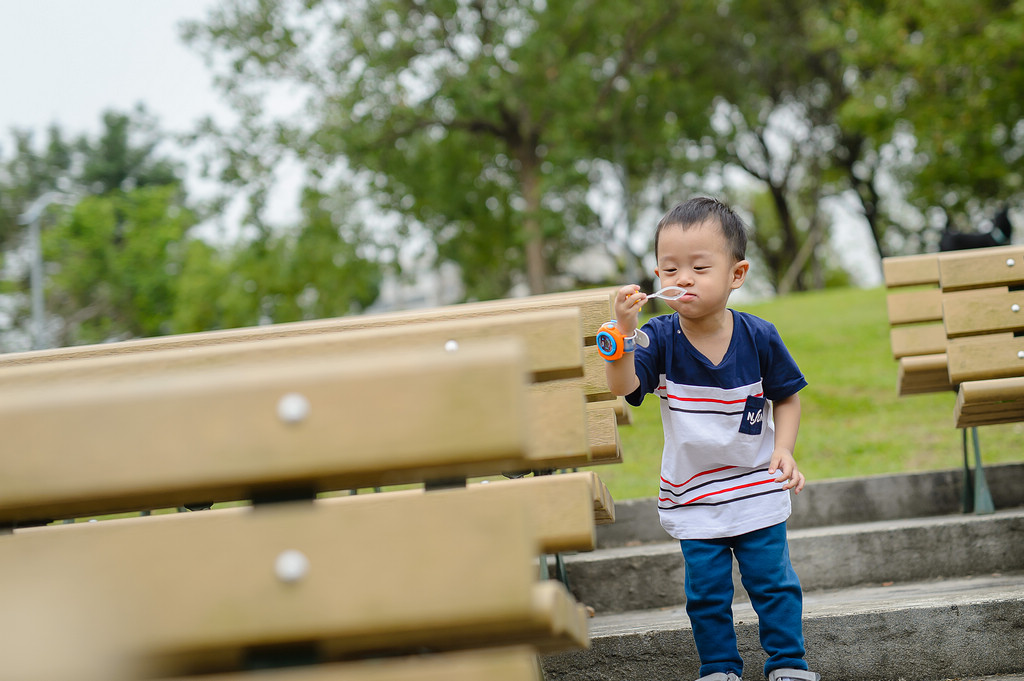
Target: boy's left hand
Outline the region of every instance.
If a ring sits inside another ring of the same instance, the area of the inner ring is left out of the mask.
[[[776,475],[776,482],[786,482],[783,489],[788,490],[792,488],[797,495],[803,489],[805,482],[805,477],[798,469],[795,459],[791,453],[782,449],[776,449],[773,454],[769,467],[769,474]]]

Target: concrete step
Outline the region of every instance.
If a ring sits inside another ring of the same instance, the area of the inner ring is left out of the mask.
[[[805,592],[865,585],[990,574],[995,572],[1024,571],[1024,507],[981,516],[964,514],[800,529],[789,531],[791,557]],[[684,568],[678,541],[605,549],[564,558],[570,586],[577,599],[603,614],[681,605],[685,600],[682,591]],[[736,574],[737,598],[746,599]]]
[[[977,679],[987,675],[1003,675],[1008,679],[1019,679],[1024,668],[1024,571],[1013,573],[810,592],[805,595],[804,620],[808,664],[827,681],[937,681],[947,679]],[[698,678],[699,664],[685,611],[679,606],[653,610],[598,616],[591,620],[591,648],[544,658],[545,678],[549,681],[627,681],[654,679],[685,681]],[[762,668],[765,658],[758,641],[756,617],[748,603],[736,603],[734,613],[741,652],[747,664],[743,679],[763,679]],[[928,561],[934,553],[915,558],[905,555],[900,561]]]
[[[788,524],[791,530],[814,527],[955,514],[961,512],[963,469],[952,469],[943,471],[871,476],[858,478],[817,481],[810,481],[802,493],[793,497],[793,514]],[[598,527],[598,547],[605,548],[663,542],[670,539],[661,527],[658,517],[656,498],[616,501],[616,523]],[[1024,462],[985,466],[986,478],[996,509],[1024,507]]]

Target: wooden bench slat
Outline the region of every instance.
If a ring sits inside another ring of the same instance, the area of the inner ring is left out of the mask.
[[[898,363],[898,394],[902,396],[944,391],[953,389],[948,376],[946,354],[939,354],[912,356],[901,358]]]
[[[632,409],[625,400],[624,397],[618,396],[613,402],[613,406],[616,416],[617,424],[621,426],[631,425],[633,421],[632,413]]]
[[[1024,337],[1015,337],[1011,332],[964,338],[951,342],[947,350],[950,381],[955,385],[967,381],[1024,375]]]
[[[994,404],[965,406],[958,404],[954,411],[954,424],[959,428],[978,427],[1011,423],[1016,423],[1024,420],[1024,402],[1019,402]]]
[[[83,382],[71,387],[0,390],[0,432],[4,432],[4,456],[0,461],[0,520],[92,514],[97,501],[123,503],[121,511],[182,505],[190,500],[185,489],[213,501],[245,498],[265,486],[308,486],[315,489],[340,489],[431,480],[442,466],[446,475],[480,476],[520,468],[529,452],[524,365],[520,344],[509,340],[451,353],[435,350],[341,358],[328,363],[303,361],[276,363],[243,375],[230,369],[180,373],[158,379],[102,385]],[[282,396],[301,393],[311,404],[308,417],[300,423],[286,423],[277,416]]]
[[[1024,246],[1012,245],[998,247],[946,253],[938,262],[940,286],[945,291],[953,291],[977,288],[988,288],[1001,285],[1019,285],[1024,283]]]
[[[478,505],[486,505],[507,499],[521,504],[526,510],[531,525],[539,543],[539,553],[551,554],[569,551],[592,551],[596,546],[595,524],[606,524],[614,520],[614,505],[603,482],[592,472],[538,476],[471,484],[464,488],[428,492],[413,490],[324,498],[317,503],[336,505],[358,504],[371,506],[392,503],[397,496],[434,495],[461,496]]]
[[[1024,291],[1008,291],[1004,288],[982,293],[977,292],[970,296],[947,297],[943,302],[943,314],[946,333],[948,338],[956,338],[972,335],[1024,330]]]
[[[615,507],[613,498],[610,491],[604,483],[595,474],[591,473],[594,477],[594,483],[592,487],[595,518],[596,525],[611,524],[615,523]]]
[[[588,429],[586,417],[586,403],[579,391],[564,383],[556,389],[530,391],[527,406],[529,449],[530,456],[517,467],[508,469],[501,472],[528,472],[538,468],[570,468],[588,465],[593,462],[593,448],[601,449],[605,444]]]
[[[405,327],[444,320],[493,317],[506,314],[571,308],[579,311],[583,345],[593,345],[598,327],[610,318],[615,288],[542,295],[382,314],[371,314],[328,319],[167,336],[102,344],[17,353],[0,354],[0,366],[33,364],[83,358],[137,353],[178,348],[191,348],[232,343],[268,340],[287,337],[310,336],[362,329],[379,329],[387,327]]]
[[[950,389],[944,366],[939,366],[939,360],[945,361],[945,348],[947,341],[942,323],[941,292],[938,288],[938,253],[929,253],[910,256],[883,258],[883,273],[886,286],[894,290],[888,294],[886,300],[890,331],[890,344],[894,358],[898,361],[897,391],[900,396],[929,393]]]
[[[616,396],[609,391],[604,371],[605,360],[601,357],[595,345],[583,347],[583,367],[582,376],[578,378],[567,379],[567,382],[583,393],[589,401],[596,401],[611,402],[616,400]],[[545,389],[551,382],[537,383],[538,389]]]
[[[608,407],[603,403],[589,403],[586,410],[587,424],[592,464],[601,464],[622,463],[622,450],[617,425],[617,419],[614,409]]]
[[[472,484],[467,489],[494,495],[496,489],[502,494],[526,496],[535,527],[541,529],[544,540],[541,551],[548,554],[569,551],[589,551],[596,547],[592,532],[587,531],[585,522],[589,521],[596,525],[613,523],[615,518],[614,502],[607,487],[597,474],[591,471],[579,472]],[[589,496],[592,515],[581,513],[578,509],[583,498]],[[569,519],[575,519],[575,527],[570,527]]]
[[[895,359],[919,355],[943,354],[946,350],[947,341],[944,327],[941,322],[937,323],[895,327],[890,330],[890,343]]]
[[[1004,378],[965,382],[959,386],[959,393],[963,395],[965,404],[992,402],[1012,402],[1018,400],[1024,392],[1024,377],[1010,377]]]
[[[32,604],[13,596],[20,591],[37,595],[56,582],[82,597],[59,606],[72,621],[79,617],[78,606],[97,620],[88,636],[112,643],[129,657],[155,661],[161,675],[239,667],[244,651],[259,646],[315,641],[330,659],[424,646],[439,650],[509,643],[532,644],[544,652],[586,645],[586,614],[559,582],[537,583],[533,560],[539,548],[528,510],[519,499],[496,497],[482,506],[469,495],[398,495],[387,504],[286,504],[205,518],[201,512],[161,523],[94,523],[81,528],[61,527],[3,537],[0,543],[0,570],[6,577],[0,584],[0,632],[28,615],[7,604]],[[288,549],[301,551],[308,559],[308,572],[292,582],[284,581],[276,575],[275,560]],[[35,650],[64,648],[40,625]],[[458,566],[487,566],[478,571]]]
[[[317,505],[357,504],[371,507],[377,504],[388,504],[399,497],[427,494],[438,496],[461,495],[482,504],[509,497],[522,503],[528,510],[541,553],[550,554],[569,551],[592,551],[595,547],[595,525],[613,523],[615,516],[614,503],[606,486],[595,473],[583,472],[538,476],[471,484],[463,488],[452,488],[426,492],[421,488],[368,494],[327,496],[311,502]],[[120,524],[149,524],[179,522],[181,518],[188,517],[190,523],[209,522],[218,515],[251,513],[255,507],[246,505],[215,508],[196,513],[177,513],[113,518],[101,522]],[[90,527],[86,522],[70,525],[60,524],[16,529],[15,534],[77,530]]]
[[[533,585],[529,613],[503,613],[497,610],[492,611],[492,618],[482,619],[481,623],[435,632],[423,644],[438,650],[488,646],[503,644],[532,646],[542,654],[549,654],[575,648],[589,647],[588,623],[589,617],[584,606],[576,601],[561,583],[555,580],[547,580]],[[355,652],[346,640],[333,639],[324,642],[322,647],[328,657],[344,657]],[[389,635],[376,644],[378,649],[385,640],[390,641],[393,637]],[[464,598],[460,593],[452,598]],[[416,640],[422,638],[417,631]],[[499,622],[495,618],[503,617]]]
[[[1024,421],[1024,376],[963,382],[959,387],[955,410],[955,420],[957,427],[966,427]]]
[[[935,284],[939,282],[938,254],[918,254],[920,255],[888,257],[883,259],[883,277],[887,287],[898,287],[929,284]]]
[[[888,319],[891,325],[899,325],[942,320],[942,292],[936,288],[920,290],[893,292],[888,294],[886,298]]]
[[[249,371],[252,366],[268,362],[308,358],[328,361],[333,357],[385,351],[397,352],[429,346],[444,348],[450,339],[461,346],[467,343],[477,344],[499,337],[515,337],[522,341],[528,369],[537,381],[583,377],[583,361],[579,312],[574,309],[554,309],[513,315],[447,320],[400,327],[367,328],[306,336],[284,337],[215,345],[204,345],[131,353],[117,353],[60,361],[0,365],[0,389],[22,385],[33,386],[54,382],[65,383],[76,380],[138,380],[147,376],[160,376],[172,371],[207,368],[237,367],[241,371]]]
[[[537,653],[528,647],[510,647],[425,655],[412,655],[395,658],[324,664],[313,666],[260,670],[257,678],[250,672],[205,675],[201,681],[483,681],[544,681]],[[179,677],[175,679],[162,679],[157,681],[196,681],[195,677]]]

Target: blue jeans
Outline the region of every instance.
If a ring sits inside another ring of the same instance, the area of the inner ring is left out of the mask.
[[[701,662],[700,676],[721,672],[742,676],[743,662],[739,654],[731,607],[733,601],[732,556],[735,555],[741,574],[741,582],[759,619],[760,642],[768,657],[764,670],[766,676],[773,670],[782,668],[807,669],[802,626],[802,593],[800,583],[790,561],[785,522],[770,527],[734,537],[699,540],[681,540],[681,545],[686,567],[685,578],[686,610],[691,622],[693,635]]]

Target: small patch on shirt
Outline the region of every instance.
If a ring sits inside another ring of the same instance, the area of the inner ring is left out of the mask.
[[[739,432],[746,434],[755,435],[761,434],[764,417],[764,412],[766,404],[766,398],[752,395],[746,398],[745,407],[742,416]]]

